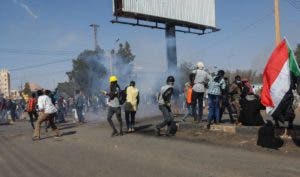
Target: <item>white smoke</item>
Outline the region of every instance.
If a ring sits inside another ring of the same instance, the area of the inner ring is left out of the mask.
[[[25,9],[26,12],[32,17],[36,20],[38,17],[30,8],[29,6],[25,4],[22,0],[18,1],[20,0],[13,0],[14,3],[17,4],[24,9]]]

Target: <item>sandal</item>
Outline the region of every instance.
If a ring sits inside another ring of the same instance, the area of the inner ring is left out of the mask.
[[[36,136],[32,137],[32,140],[35,141],[39,141],[41,139],[39,138],[41,137]]]

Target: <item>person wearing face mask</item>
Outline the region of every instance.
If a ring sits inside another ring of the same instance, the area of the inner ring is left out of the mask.
[[[241,78],[238,74],[235,78],[234,82],[232,83],[230,87],[231,100],[233,107],[234,105],[236,115],[239,115],[240,111],[240,104],[239,102],[241,98],[242,89],[242,85]]]

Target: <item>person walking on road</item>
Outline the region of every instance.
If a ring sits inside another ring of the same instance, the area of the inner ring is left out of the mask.
[[[34,122],[34,121],[38,119],[38,116],[36,108],[37,108],[37,101],[36,94],[34,93],[32,93],[31,98],[28,99],[27,106],[26,110],[29,116],[31,125],[33,129],[35,129]]]
[[[159,94],[158,99],[159,110],[162,112],[164,120],[155,127],[155,132],[157,136],[161,136],[160,131],[163,127],[167,126],[167,135],[170,135],[171,126],[174,121],[174,119],[171,108],[171,99],[173,92],[173,90],[175,79],[173,76],[169,76],[167,79],[166,83],[168,83],[164,86],[162,86]]]
[[[133,132],[135,131],[134,127],[135,123],[135,117],[136,113],[139,103],[139,91],[136,87],[135,85],[135,81],[131,81],[129,87],[126,88],[126,101],[124,105],[125,113],[125,118],[127,127],[127,131],[129,132]]]
[[[85,101],[85,99],[82,91],[76,90],[75,101],[75,106],[78,118],[79,123],[84,123],[84,118],[83,113]]]
[[[111,137],[120,135],[121,137],[123,134],[122,127],[121,108],[120,100],[119,99],[121,90],[117,82],[118,80],[116,76],[112,76],[109,78],[110,84],[110,92],[108,93],[105,92],[105,94],[109,97],[108,108],[107,120],[113,130],[112,134],[110,135],[113,136]],[[118,132],[113,123],[112,118],[115,113],[117,119],[119,123],[119,128],[120,126],[119,132]]]
[[[53,104],[50,97],[46,94],[51,91],[46,90],[44,94],[42,90],[40,90],[37,92],[39,97],[38,100],[38,106],[40,113],[38,120],[37,120],[34,132],[33,140],[40,140],[40,127],[42,123],[48,120],[53,131],[55,131],[57,137],[60,136],[60,133],[58,129],[55,124],[54,120],[54,116],[57,111],[57,110]]]
[[[202,121],[203,113],[203,100],[204,94],[206,90],[207,86],[207,84],[211,78],[211,77],[204,69],[204,65],[202,62],[198,62],[197,65],[197,69],[192,72],[195,74],[195,78],[194,83],[192,97],[192,110],[195,123],[197,120],[198,122],[198,123]],[[198,113],[196,112],[197,108],[197,104],[198,106]]]

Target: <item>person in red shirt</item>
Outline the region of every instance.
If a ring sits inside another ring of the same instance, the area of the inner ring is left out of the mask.
[[[34,122],[34,121],[38,119],[38,115],[36,109],[37,105],[37,101],[36,94],[34,93],[32,93],[32,95],[30,99],[29,99],[27,103],[27,107],[26,111],[27,111],[29,116],[31,125],[33,129],[35,129]]]

